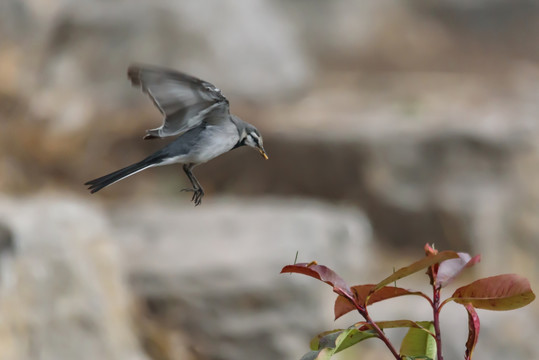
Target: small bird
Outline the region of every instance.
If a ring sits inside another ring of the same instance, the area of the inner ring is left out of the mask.
[[[133,86],[140,87],[152,100],[163,116],[163,124],[158,128],[147,130],[144,139],[153,139],[179,135],[177,139],[139,162],[85,183],[90,191],[94,193],[109,185],[148,168],[177,163],[183,164],[183,169],[192,185],[192,188],[181,190],[194,192],[191,201],[199,206],[204,195],[204,190],[192,172],[193,168],[231,150],[246,145],[256,149],[265,159],[269,159],[263,147],[263,140],[260,133],[255,127],[229,112],[229,103],[220,90],[210,83],[184,73],[160,67],[141,65],[130,65],[127,75]]]

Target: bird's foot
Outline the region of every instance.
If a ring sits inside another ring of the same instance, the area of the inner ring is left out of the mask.
[[[197,206],[201,204],[201,201],[204,195],[204,192],[202,188],[186,188],[181,190],[183,192],[193,192],[193,195],[191,201],[194,202],[195,206]]]
[[[204,195],[204,191],[200,188],[195,190],[193,196],[191,200],[192,201],[194,202],[195,206],[197,206],[201,204],[201,201]]]

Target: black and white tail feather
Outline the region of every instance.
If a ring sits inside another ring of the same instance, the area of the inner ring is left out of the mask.
[[[139,172],[148,168],[153,167],[160,163],[163,159],[155,156],[151,156],[141,161],[125,167],[111,173],[87,182],[85,183],[92,194],[104,188]]]

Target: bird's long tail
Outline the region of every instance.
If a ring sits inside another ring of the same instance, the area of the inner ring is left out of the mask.
[[[141,161],[123,168],[111,173],[95,179],[88,181],[83,185],[87,185],[91,193],[95,193],[103,188],[121,180],[139,172],[150,167],[156,166],[161,162],[162,158],[154,155],[147,158]]]

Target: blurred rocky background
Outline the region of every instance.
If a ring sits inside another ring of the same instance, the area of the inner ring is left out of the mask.
[[[0,360],[128,359],[157,360],[299,359],[308,349],[308,340],[322,330],[349,325],[359,320],[351,314],[335,323],[331,320],[333,295],[328,287],[303,277],[278,274],[282,266],[295,261],[317,261],[333,267],[352,284],[374,282],[420,256],[426,241],[439,248],[482,253],[483,259],[468,278],[514,272],[528,277],[537,292],[539,285],[539,3],[531,0],[428,0],[302,0],[288,1],[250,0],[179,1],[1,0],[0,5]],[[161,116],[144,95],[128,85],[125,69],[133,62],[170,66],[215,83],[231,101],[233,112],[261,129],[270,158],[267,162],[248,149],[238,149],[195,170],[207,193],[202,206],[193,208],[188,194],[178,192],[187,182],[178,166],[151,169],[90,197],[81,183],[136,161],[164,145],[164,141],[141,141],[144,130],[159,125]],[[474,359],[539,359],[539,309],[534,302],[526,308],[506,313],[480,312],[482,330]],[[462,358],[467,334],[466,312],[457,306],[449,306],[442,318],[446,359]],[[375,318],[430,318],[424,303],[399,301],[374,307]],[[371,341],[342,354],[342,359],[391,359],[381,342]],[[400,286],[417,287],[427,280],[422,273]]]

